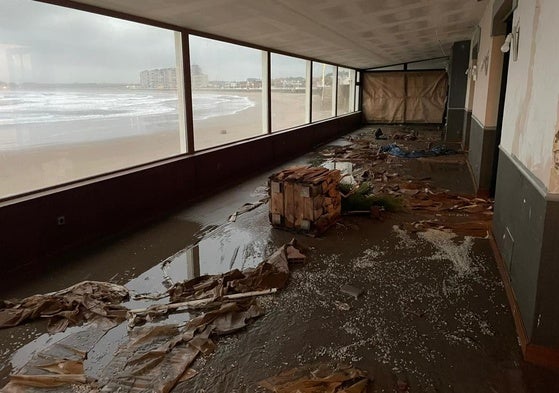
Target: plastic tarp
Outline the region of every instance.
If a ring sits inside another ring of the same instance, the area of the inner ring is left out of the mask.
[[[417,72],[407,72],[405,76],[407,80],[406,84],[407,88],[405,116],[405,122],[412,123],[442,123],[447,100],[448,80],[447,75],[445,71],[422,71]]]
[[[438,71],[369,72],[364,74],[363,95],[363,110],[366,121],[372,123],[442,123],[446,105],[448,85],[448,77],[446,71],[442,70]]]
[[[388,123],[403,123],[405,120],[405,77],[403,73],[393,72],[377,72],[373,73],[364,73],[363,100],[363,112],[367,122]]]
[[[396,144],[391,144],[380,147],[380,151],[395,156],[403,158],[412,158],[431,157],[449,155],[458,154],[458,152],[454,150],[446,148],[442,146],[436,146],[428,150],[416,150],[408,151],[404,150]]]

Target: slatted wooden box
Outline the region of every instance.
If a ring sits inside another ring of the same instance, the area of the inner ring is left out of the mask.
[[[273,175],[269,178],[270,198],[270,220],[273,226],[298,231],[321,233],[337,221],[341,213],[341,197],[338,187],[341,176],[340,171],[317,167],[297,167],[287,169]]]

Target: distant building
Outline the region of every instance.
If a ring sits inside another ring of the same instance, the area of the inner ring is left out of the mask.
[[[191,65],[191,84],[193,89],[204,88],[208,87],[208,75],[203,73],[201,67],[198,65],[195,64]]]
[[[257,78],[247,78],[246,82],[245,87],[251,89],[261,89],[262,87],[262,80]]]
[[[145,88],[154,89],[174,89],[177,87],[176,68],[164,68],[166,69],[161,69],[145,70],[140,73],[140,83],[141,87]]]

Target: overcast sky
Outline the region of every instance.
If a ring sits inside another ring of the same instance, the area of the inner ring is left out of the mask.
[[[28,0],[0,0],[0,81],[15,82],[72,83],[76,82],[119,83],[139,83],[139,71],[147,69],[175,67],[175,47],[174,32],[130,22]],[[211,80],[243,80],[249,77],[261,78],[262,57],[260,51],[205,39],[193,37],[191,41],[191,60],[193,64],[198,64]],[[305,76],[304,61],[278,56],[273,59],[273,77]]]

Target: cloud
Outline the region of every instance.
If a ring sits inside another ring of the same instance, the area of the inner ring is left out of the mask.
[[[72,9],[28,0],[0,0],[0,81],[15,82],[68,83],[138,83],[140,71],[147,69],[175,67],[175,33],[172,31]],[[200,65],[210,80],[244,80],[249,77],[262,78],[262,51],[254,49],[199,37],[191,36],[191,63]],[[305,76],[304,61],[278,55],[273,57],[274,76]]]
[[[75,82],[137,82],[141,69],[173,67],[175,63],[174,32],[136,23],[28,0],[0,0],[0,58],[5,59],[8,66],[8,76],[4,68],[0,68],[0,80],[19,82],[68,83]],[[20,62],[29,63],[27,67],[21,68]]]

